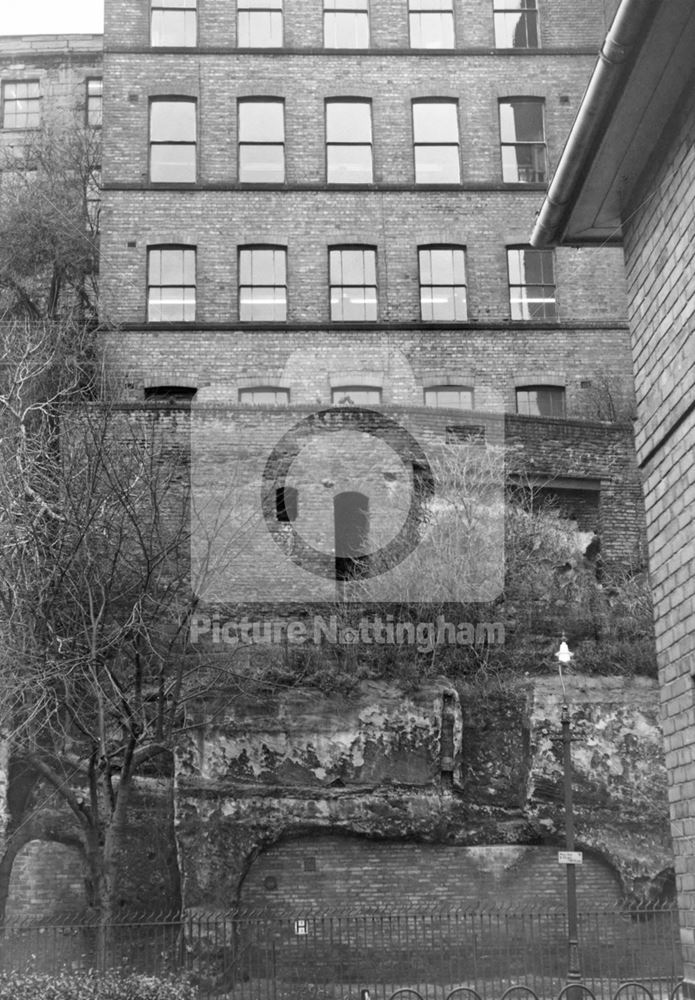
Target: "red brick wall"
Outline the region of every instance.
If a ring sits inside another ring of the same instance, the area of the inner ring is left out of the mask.
[[[667,765],[670,779],[670,796],[686,979],[695,983],[695,717],[693,676],[695,671],[695,539],[693,515],[695,508],[695,415],[692,408],[695,391],[695,352],[693,348],[693,304],[695,297],[692,232],[695,221],[695,156],[691,136],[695,121],[695,96],[690,82],[674,116],[655,146],[660,157],[635,193],[626,229],[626,258],[633,332],[638,416],[637,443],[644,470],[645,501]]]
[[[597,49],[605,34],[616,0],[538,0],[541,38],[544,47],[585,47]],[[136,0],[120,0],[116,3],[107,1],[105,16],[107,42],[112,48],[146,46],[149,42],[149,8]],[[319,48],[323,46],[322,27],[323,0],[285,0],[284,40],[286,47]],[[370,34],[372,47],[405,48],[409,46],[407,7],[405,0],[380,0],[370,5]],[[470,0],[455,3],[456,49],[490,48],[494,45],[492,4]],[[199,27],[199,42],[202,47],[233,48],[236,44],[236,3],[229,3],[224,0],[207,0],[200,6]]]
[[[46,919],[59,914],[77,913],[83,910],[86,902],[85,881],[85,869],[81,855],[76,848],[50,841],[32,840],[21,849],[14,860],[10,881],[6,913],[6,920]]]
[[[558,864],[556,847],[508,846],[463,847],[395,841],[377,841],[355,838],[320,836],[280,841],[259,855],[249,869],[241,891],[241,904],[255,910],[270,907],[297,913],[378,907],[385,909],[441,907],[484,910],[497,906],[564,909],[566,902],[566,869]],[[585,910],[614,906],[622,898],[619,878],[609,864],[588,854],[577,871],[578,905]]]

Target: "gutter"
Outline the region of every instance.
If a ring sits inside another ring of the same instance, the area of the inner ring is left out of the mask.
[[[578,195],[597,142],[605,130],[608,116],[614,106],[624,79],[626,67],[643,42],[647,23],[664,0],[622,0],[600,51],[599,57],[531,235],[530,245],[539,249],[555,245],[561,241],[569,212]]]

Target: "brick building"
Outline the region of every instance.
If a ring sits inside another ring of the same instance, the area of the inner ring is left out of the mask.
[[[695,90],[691,56],[695,38],[695,12],[687,0],[647,4],[623,0],[606,40],[585,101],[568,141],[533,235],[535,245],[599,245],[620,241],[624,246],[637,400],[637,450],[643,480],[667,764],[687,996],[695,992],[695,838],[693,681],[695,666],[695,537],[693,511],[695,504],[695,348],[692,305],[695,280],[692,233],[695,175],[692,136],[695,125]]]
[[[642,517],[630,419],[633,401],[622,257],[618,248],[533,250],[527,241],[534,214],[578,105],[614,4],[611,0],[526,0],[521,8],[509,0],[444,0],[436,11],[426,0],[286,0],[175,0],[106,0],[104,46],[104,137],[101,266],[101,335],[113,387],[133,413],[164,401],[173,424],[192,401],[205,447],[198,452],[214,471],[223,442],[251,443],[247,457],[257,467],[287,431],[315,412],[348,401],[386,415],[426,448],[458,438],[518,443],[535,484],[563,494],[582,527],[600,532],[606,557],[627,565],[639,559]],[[228,905],[254,855],[289,832],[321,837],[335,830],[384,838],[436,840],[456,828],[459,846],[533,839],[538,803],[522,800],[514,830],[505,823],[511,792],[505,785],[489,827],[477,826],[469,816],[488,814],[487,792],[471,793],[472,814],[461,797],[441,793],[436,751],[424,750],[422,789],[395,788],[392,815],[383,816],[378,804],[393,775],[352,773],[320,767],[307,784],[293,760],[272,765],[272,815],[266,815],[219,752],[227,735],[212,732],[200,741],[213,764],[184,755],[177,765],[177,809],[194,818],[179,827],[178,856],[187,858],[185,905]],[[627,887],[634,876],[651,877],[669,862],[663,846],[631,868],[625,857],[608,857],[603,829],[593,845],[603,857],[594,882],[612,897],[617,866]],[[32,114],[33,86],[6,91],[7,114]],[[432,747],[440,748],[440,693],[427,695]],[[253,551],[246,553],[242,594],[262,565]],[[265,753],[277,728],[273,718],[253,741]],[[312,739],[330,713],[299,726]],[[94,107],[86,76],[73,94]],[[279,534],[286,529],[287,496],[276,510]],[[516,758],[527,728],[524,720],[509,758]],[[219,777],[220,797],[210,796],[210,773]],[[211,858],[204,880],[195,857]],[[547,849],[545,869],[557,864]]]
[[[70,121],[96,128],[101,125],[102,69],[102,35],[42,35],[0,37],[0,72],[2,91],[2,126],[0,130],[0,149],[17,148],[38,129],[64,126]]]
[[[613,4],[595,0],[579,4],[445,2],[437,9],[419,0],[291,3],[166,4],[109,0],[105,13],[105,99],[101,303],[107,361],[125,399],[194,398],[197,406],[285,407],[287,418],[344,401],[396,411],[439,408],[475,424],[475,413],[624,422],[627,442],[633,406],[621,255],[609,246],[596,257],[571,249],[537,252],[527,245],[533,213],[578,104]],[[539,470],[556,488],[581,489],[582,474],[565,456],[559,466]],[[597,504],[595,471],[591,530],[630,516]],[[634,536],[620,558],[640,560]]]

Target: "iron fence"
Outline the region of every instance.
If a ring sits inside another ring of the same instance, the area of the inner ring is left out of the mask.
[[[371,911],[337,913],[219,912],[122,919],[111,928],[106,943],[106,967],[152,974],[186,974],[197,984],[201,1000],[226,997],[230,1000],[364,1000],[363,991],[368,990],[370,1000],[386,1000],[399,991],[399,1000],[443,1000],[455,990],[454,1000],[496,1000],[505,995],[513,1000],[554,997],[562,993],[567,969],[567,922],[565,912],[504,910],[485,912],[438,910],[426,912],[405,909],[399,912]],[[606,1000],[622,988],[621,1000],[632,1000],[625,993],[625,983],[639,980],[650,993],[637,994],[643,1000],[668,1000],[681,979],[678,918],[674,907],[586,912],[578,915],[583,1000],[591,994],[599,1000]],[[93,921],[71,917],[42,923],[17,921],[0,928],[0,968],[51,973],[89,969],[96,965],[97,929]]]

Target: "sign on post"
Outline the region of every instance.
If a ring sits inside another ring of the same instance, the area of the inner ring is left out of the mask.
[[[580,851],[558,851],[558,863],[567,865],[571,864],[580,865],[583,863],[583,853]]]

